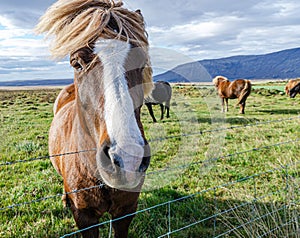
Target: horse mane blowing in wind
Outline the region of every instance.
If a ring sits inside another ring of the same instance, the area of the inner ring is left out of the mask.
[[[51,52],[53,57],[58,59],[70,55],[70,64],[74,69],[74,83],[62,89],[55,102],[53,110],[54,116],[49,133],[49,154],[62,156],[51,156],[51,162],[58,173],[63,177],[64,189],[63,202],[71,208],[74,219],[83,237],[99,237],[99,230],[97,226],[100,217],[106,212],[110,213],[113,220],[125,216],[125,218],[113,221],[112,225],[115,238],[127,237],[129,226],[134,216],[126,216],[136,211],[139,194],[145,178],[145,172],[150,162],[150,149],[144,134],[143,126],[140,119],[140,112],[145,97],[150,94],[153,86],[152,73],[148,50],[148,38],[145,28],[144,18],[139,10],[131,11],[123,7],[122,1],[104,0],[59,0],[46,11],[36,28],[37,33],[44,33],[52,37]]]

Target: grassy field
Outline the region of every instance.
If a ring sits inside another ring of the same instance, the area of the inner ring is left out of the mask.
[[[299,237],[299,184],[300,180],[299,147],[300,132],[299,128],[300,116],[300,103],[299,96],[292,100],[282,93],[283,85],[269,85],[256,86],[247,101],[246,115],[239,115],[235,100],[230,100],[229,112],[225,114],[221,113],[219,100],[212,88],[200,88],[196,86],[181,86],[173,85],[173,98],[171,104],[171,117],[154,124],[145,107],[142,112],[143,123],[152,149],[153,154],[144,189],[140,197],[139,210],[148,209],[136,215],[131,226],[129,237],[158,237],[171,231],[176,231],[170,237],[212,237],[248,221],[251,216],[268,213],[273,214],[257,220],[253,218],[253,222],[229,233],[225,237],[259,237],[273,229],[273,235],[263,237]],[[48,132],[52,117],[52,105],[59,91],[55,88],[46,90],[0,91],[0,134],[1,138],[0,149],[0,237],[59,237],[77,230],[70,211],[63,208],[60,196],[54,196],[62,192],[62,180],[57,174],[47,158],[47,146]],[[104,225],[100,232],[106,237],[109,231],[109,225]],[[210,218],[198,224],[185,229],[181,229],[204,218]],[[227,213],[222,212],[235,206],[240,207]],[[155,106],[155,116],[159,118],[159,108]],[[153,209],[149,207],[172,201]],[[26,162],[4,164],[19,160]],[[39,160],[26,161],[44,156]],[[110,218],[106,216],[100,221],[105,221]],[[283,205],[284,210],[277,209]],[[257,174],[250,179],[244,179]],[[179,202],[173,201],[182,198]]]

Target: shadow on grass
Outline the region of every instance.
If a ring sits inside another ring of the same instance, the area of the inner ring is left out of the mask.
[[[204,193],[192,194],[180,192],[171,188],[164,188],[142,194],[139,203],[139,211],[143,210],[136,215],[130,227],[129,237],[134,238],[148,237],[146,238],[168,237],[168,231],[172,237],[181,238],[216,237],[221,234],[227,237],[263,237],[299,237],[299,201],[293,196],[288,197],[288,193],[285,189],[285,184],[282,184],[281,192],[285,195],[278,199],[276,203],[265,202],[267,191],[262,191],[263,199],[257,199],[246,193],[243,200],[238,199],[226,188],[211,189]],[[0,232],[2,237],[17,237],[21,234],[25,235],[34,234],[34,237],[59,237],[77,230],[75,223],[70,211],[62,208],[62,206],[53,209],[49,208],[44,208],[35,219],[21,219],[25,215],[30,216],[31,211],[30,207],[24,206],[7,212],[3,212],[2,215],[7,217],[7,221],[12,221],[15,230],[7,229]],[[109,237],[110,231],[110,222],[100,227],[101,237]],[[51,217],[52,222],[45,224],[44,229],[38,231],[33,229],[36,223],[43,222],[47,219],[46,217]],[[109,216],[105,215],[100,222],[109,221]],[[70,237],[80,237],[79,234]],[[271,196],[269,201],[273,200]]]
[[[160,237],[168,237],[168,231],[172,237],[178,237],[183,238],[188,237],[192,238],[205,237],[215,237],[219,235],[227,235],[226,237],[255,237],[261,236],[270,232],[266,237],[298,237],[299,227],[299,215],[300,210],[295,206],[287,206],[282,202],[273,203],[263,202],[255,199],[243,201],[236,199],[222,199],[218,191],[210,191],[203,194],[196,194],[192,196],[170,190],[165,189],[153,192],[146,202],[157,204],[167,203],[160,206],[137,215],[132,224],[129,237],[136,238],[145,237],[149,238]],[[168,203],[168,201],[175,201],[175,202]],[[152,207],[148,205],[145,207]]]
[[[232,125],[243,125],[259,122],[259,119],[255,118],[244,117],[242,116],[239,116],[235,117],[230,117],[226,118],[226,123],[228,123]]]
[[[272,109],[258,110],[258,112],[260,112],[268,114],[283,114],[281,115],[285,114],[298,115],[300,114],[300,108],[298,109]]]

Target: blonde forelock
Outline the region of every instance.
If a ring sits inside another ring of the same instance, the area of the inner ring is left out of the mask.
[[[51,53],[54,58],[62,58],[73,52],[94,42],[99,38],[112,39],[117,39],[129,42],[135,46],[141,47],[147,51],[148,51],[148,41],[143,18],[139,11],[130,11],[122,7],[123,3],[121,1],[115,2],[112,0],[59,0],[51,6],[41,18],[35,30],[38,34],[45,33],[47,37],[54,36],[51,45]],[[111,28],[109,24],[112,19],[120,30],[117,31]]]
[[[212,81],[214,85],[216,85],[220,82],[219,81],[225,82],[223,81],[229,81],[227,77],[223,76],[217,76],[215,77],[214,77],[213,81]]]

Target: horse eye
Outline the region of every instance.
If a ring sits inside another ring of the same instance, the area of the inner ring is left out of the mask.
[[[76,60],[72,60],[71,62],[71,66],[78,72],[82,71],[83,70],[83,66]]]

